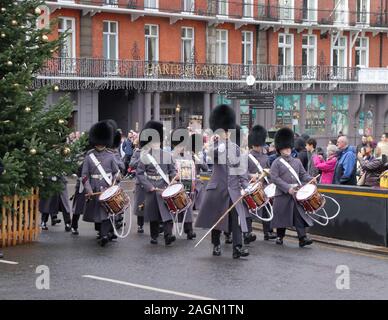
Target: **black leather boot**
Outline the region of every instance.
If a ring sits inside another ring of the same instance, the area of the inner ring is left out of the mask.
[[[221,246],[219,245],[214,245],[213,250],[213,256],[221,256]]]
[[[313,241],[309,238],[306,236],[305,236],[299,239],[299,247],[304,248],[302,247],[308,246],[313,244]]]
[[[272,232],[268,232],[264,234],[264,240],[267,241],[277,239],[277,237],[276,233]]]
[[[281,237],[277,237],[276,242],[277,245],[283,245],[283,238]]]
[[[231,234],[225,234],[225,244],[231,244],[233,243]]]
[[[157,238],[151,238],[150,243],[154,245],[157,245],[158,243],[158,242]]]
[[[253,233],[248,233],[244,234],[244,244],[247,245],[251,243],[252,242],[256,241],[257,238],[255,234]]]
[[[145,233],[144,232],[143,226],[138,226],[137,231],[137,233],[141,234]]]
[[[41,229],[45,231],[48,231],[48,228],[46,223],[44,222],[42,222],[41,225]]]
[[[192,232],[194,231],[189,231],[187,234],[187,238],[188,240],[192,240],[196,238],[196,233]]]
[[[73,235],[78,236],[79,234],[78,229],[72,228],[71,232],[72,234]]]
[[[175,240],[176,242],[176,237],[173,235],[168,235],[166,236],[165,237],[165,245],[167,246],[171,245]]]
[[[109,238],[106,236],[102,237],[99,241],[99,243],[101,247],[105,247],[108,242],[109,242]]]
[[[65,227],[65,232],[70,232],[71,230],[71,225],[70,224],[66,224]]]
[[[233,247],[233,259],[237,259],[241,257],[245,257],[249,256],[249,252],[247,248],[244,248],[240,245]]]

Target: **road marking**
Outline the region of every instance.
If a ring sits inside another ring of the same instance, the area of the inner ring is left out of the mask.
[[[157,288],[154,287],[137,284],[106,278],[99,277],[90,275],[83,275],[84,278],[87,278],[97,280],[119,284],[147,290],[164,293],[183,297],[200,300],[214,300],[216,299],[196,295],[179,292],[175,291]]]
[[[0,263],[8,264],[13,265],[17,265],[20,263],[12,261],[11,261],[0,259]]]

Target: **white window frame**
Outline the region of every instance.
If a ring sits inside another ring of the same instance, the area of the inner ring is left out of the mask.
[[[159,0],[144,0],[144,10],[149,11],[159,11]],[[152,2],[150,1],[155,1],[155,6],[154,8],[150,8],[149,6],[149,2]]]
[[[64,73],[71,73],[75,72],[75,68],[76,62],[75,63],[76,53],[76,22],[74,17],[59,17],[59,20],[63,20],[63,24],[67,27],[67,21],[71,21],[72,28],[70,29],[71,31],[69,32],[69,29],[60,29],[58,26],[58,33],[66,33],[64,32],[71,33],[72,35],[72,44],[71,57],[68,57],[71,59],[69,64],[69,60],[65,58],[65,60],[61,62],[60,71]],[[63,59],[62,57],[59,58]]]
[[[216,63],[219,64],[228,64],[228,50],[229,52],[228,41],[229,37],[228,30],[224,29],[217,29],[216,32]],[[226,62],[222,61],[222,52],[221,48],[222,48],[221,44],[222,44],[224,43],[226,44],[225,49],[226,47],[225,58]],[[226,34],[226,40],[222,40],[221,34]],[[220,38],[219,36],[220,34]]]
[[[145,32],[146,25],[150,27],[150,30],[152,30],[152,27],[156,27],[157,34],[155,35],[144,35],[145,37],[145,61],[154,62],[158,62],[159,60],[159,26],[154,24],[145,24],[144,29],[144,34]],[[147,41],[148,38],[152,38],[156,39],[156,49],[155,60],[153,61],[149,61],[147,58],[148,54],[148,50]]]
[[[116,7],[118,7],[118,1],[120,0],[104,0],[103,6]]]
[[[242,47],[244,48],[244,52],[243,61],[242,60],[243,65],[252,65],[253,63],[253,44],[254,46],[253,32],[251,31],[242,31]],[[248,50],[247,49],[248,45],[250,45],[250,50],[249,50],[252,61],[248,61],[247,58],[247,54]],[[247,35],[249,35],[249,41],[247,41]]]
[[[279,0],[279,16],[280,20],[284,21],[289,23],[294,21],[295,15],[295,6],[294,0]],[[289,14],[288,12],[289,10]]]
[[[336,47],[334,41],[337,38],[336,35],[332,35],[331,40],[331,67],[333,68],[333,72],[332,77],[335,78],[346,78],[346,72],[342,73],[343,74],[338,74],[338,70],[335,68],[339,68],[341,70],[345,70],[348,66],[348,38],[345,36],[338,36],[338,43],[339,45],[340,41],[341,38],[345,39],[345,46],[337,45]],[[344,66],[335,66],[333,65],[334,61],[334,50],[344,50]]]
[[[254,0],[243,0],[243,18],[246,19],[253,19],[254,15]]]
[[[348,25],[349,23],[349,7],[348,0],[336,0],[334,3],[336,7],[335,6],[334,18],[335,16],[334,23],[337,25]]]
[[[307,66],[303,65],[303,76],[305,78],[316,78],[317,55],[317,35],[311,34],[306,34],[302,35],[302,51],[307,49]],[[313,65],[309,65],[310,57],[310,50],[314,48],[314,60]],[[308,38],[308,42],[307,45],[303,44],[303,40],[304,36]],[[310,38],[314,38],[314,45],[310,45]],[[306,68],[307,74],[304,74],[305,69],[304,68],[305,66]]]
[[[191,41],[191,51],[193,54],[195,43],[195,31],[193,27],[182,27],[181,31],[190,29],[191,31],[192,29],[192,38],[187,37],[187,32],[185,32],[185,36],[183,38],[181,35],[181,62],[184,63],[194,63],[194,61],[184,61],[184,45],[185,41]],[[191,60],[191,57],[190,58]]]
[[[183,0],[183,8],[182,13],[185,14],[194,14],[195,10],[195,0]],[[189,8],[188,3],[189,1],[191,4],[191,8]]]
[[[217,0],[217,16],[225,17],[229,15],[229,5],[228,0]],[[225,4],[225,12],[221,12],[221,5],[222,5]]]
[[[318,19],[318,0],[307,0],[307,18],[303,21],[310,23],[317,23]]]
[[[366,47],[359,46],[355,45],[355,51],[357,55],[357,51],[361,51],[360,56],[362,52],[365,52],[366,56],[366,64],[364,65],[358,65],[359,67],[368,68],[369,66],[369,37],[360,37],[356,40],[359,40],[361,45],[362,40],[366,40]],[[356,42],[357,44],[357,41]]]
[[[294,34],[290,33],[279,33],[278,38],[278,49],[283,49],[283,58],[284,60],[286,56],[285,53],[286,49],[290,48],[291,60],[291,64],[286,66],[285,61],[279,62],[279,68],[281,68],[280,73],[280,77],[283,79],[289,79],[294,77]],[[291,38],[291,44],[286,44],[286,40],[287,36]],[[283,36],[284,42],[280,44],[280,37]]]
[[[113,67],[109,64],[112,64],[112,61],[106,61],[106,64],[110,66],[108,66],[109,71],[106,71],[106,73],[111,74],[117,74],[118,70],[119,49],[119,26],[118,21],[107,20],[103,20],[103,25],[107,22],[109,27],[108,30],[110,31],[105,32],[103,29],[103,43],[106,35],[111,36],[115,36],[116,41],[115,42],[115,53],[116,53],[114,58],[109,56],[108,58],[104,57],[105,60],[113,60]],[[116,32],[111,32],[111,25],[112,23],[116,25]],[[110,41],[107,41],[108,50],[107,51],[110,56]],[[112,71],[111,72],[111,67],[114,70]],[[103,45],[104,48],[104,43]]]
[[[364,12],[364,10],[360,10],[360,15],[361,19],[359,19],[358,14],[358,9],[359,11],[358,5],[356,9],[357,19],[357,24],[366,26],[370,24],[370,8],[371,8],[370,4],[370,0],[360,0],[360,2],[366,2],[366,7]],[[362,21],[364,17],[365,17],[365,21]],[[356,0],[356,4],[358,4],[357,2]]]

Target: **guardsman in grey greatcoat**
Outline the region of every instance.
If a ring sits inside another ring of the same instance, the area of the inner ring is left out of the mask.
[[[294,134],[292,130],[288,128],[282,128],[275,134],[275,147],[280,156],[273,163],[270,170],[270,181],[276,185],[276,191],[273,205],[274,215],[271,226],[277,229],[277,238],[276,243],[282,246],[287,227],[295,227],[298,234],[300,247],[312,244],[312,240],[306,236],[306,227],[311,227],[313,223],[312,219],[306,214],[302,207],[297,202],[295,198],[296,192],[296,187],[301,183],[306,183],[311,181],[312,177],[308,175],[300,160],[292,157],[291,152],[294,145]],[[293,171],[288,167],[289,165]]]
[[[226,105],[220,105],[213,110],[210,117],[210,126],[214,133],[216,130],[221,135],[213,137],[214,143],[209,149],[209,155],[212,159],[214,163],[212,176],[206,188],[206,192],[196,222],[196,227],[203,228],[211,228],[233,204],[237,201],[248,186],[247,166],[241,170],[240,155],[240,150],[238,146],[230,140],[231,130],[235,130],[236,126],[236,118],[235,113],[231,107]],[[247,232],[246,219],[246,211],[241,200],[230,213],[231,221],[227,215],[212,231],[213,256],[221,256],[220,238],[222,231],[228,232],[230,222],[233,238],[233,258],[238,258],[248,256],[249,254],[248,250],[242,246],[242,232]]]
[[[163,127],[162,123],[155,121],[149,121],[145,126],[140,137],[141,142],[145,137],[154,137],[144,148],[141,154],[140,161],[137,167],[136,174],[138,181],[143,186],[146,193],[145,198],[145,221],[150,221],[151,244],[158,244],[157,239],[159,235],[159,223],[163,222],[165,245],[170,245],[177,239],[173,234],[173,219],[161,195],[168,185],[175,177],[176,173],[173,161],[170,153],[166,152],[161,149],[161,143],[164,139]]]
[[[248,160],[248,169],[250,177],[255,182],[257,178],[261,174],[264,169],[270,169],[269,158],[265,151],[266,140],[267,136],[267,130],[263,127],[259,125],[255,125],[252,129],[248,137],[248,146],[250,150]],[[263,220],[262,225],[263,223],[264,240],[267,241],[271,239],[276,239],[276,235],[270,227],[270,222],[264,222]],[[248,225],[249,233],[244,239],[245,244],[249,243],[256,240],[256,236],[252,232],[252,216],[247,221]],[[268,214],[265,209],[261,209],[262,213],[258,215],[268,218]]]
[[[50,214],[52,219],[52,226],[61,221],[57,219],[57,215],[59,211],[62,212],[65,224],[65,231],[70,233],[71,229],[71,208],[67,188],[67,181],[65,177],[61,176],[62,177],[52,177],[51,179],[54,181],[60,180],[59,181],[62,185],[62,191],[57,193],[46,199],[41,199],[39,203],[39,209],[42,215],[42,221],[41,226],[42,230],[48,230],[47,224]]]
[[[133,212],[137,217],[137,227],[138,225],[137,232],[140,233],[144,233],[144,221],[145,199],[145,192],[144,187],[136,176],[136,181],[134,195],[134,201]],[[131,158],[129,165],[132,169],[137,170],[138,165],[140,161],[140,157],[142,149],[146,144],[143,140],[143,142],[139,142],[139,148],[135,149]]]
[[[89,133],[89,144],[94,147],[86,156],[83,164],[82,173],[82,178],[87,198],[83,220],[87,222],[92,222],[99,227],[100,237],[100,245],[105,246],[109,241],[109,235],[112,231],[112,227],[108,214],[99,201],[98,197],[91,194],[102,192],[111,186],[113,182],[116,178],[119,171],[114,154],[106,148],[113,143],[114,128],[106,122],[102,121],[92,126]]]

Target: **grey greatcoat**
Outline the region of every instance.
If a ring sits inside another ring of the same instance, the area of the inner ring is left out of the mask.
[[[168,185],[159,174],[157,170],[152,164],[143,159],[143,154],[151,151],[143,151],[141,155],[136,171],[136,175],[139,182],[144,187],[145,195],[145,210],[144,217],[146,222],[160,221],[166,222],[172,220],[172,217],[161,195],[163,191],[151,191],[152,188],[155,188],[164,190]],[[164,173],[169,177],[170,181],[175,177],[176,173],[175,167],[170,153],[164,151],[160,149],[152,149],[152,154],[155,159]],[[148,177],[153,177],[159,180],[154,180]]]
[[[85,195],[85,191],[84,186],[82,182],[82,169],[83,165],[82,165],[78,168],[77,177],[77,182],[75,188],[75,192],[73,198],[73,214],[76,215],[81,215],[84,213],[86,201]]]
[[[209,169],[207,164],[205,163],[198,163],[200,164],[196,164],[196,173],[195,190],[194,201],[194,205],[193,209],[198,210],[199,210],[203,201],[205,193],[205,189],[203,181],[201,179],[200,175],[201,171],[208,172]]]
[[[248,186],[247,164],[241,163],[243,158],[240,158],[240,148],[235,144],[231,142],[219,141],[209,151],[209,156],[213,158],[214,165],[212,175],[209,182],[206,187],[206,191],[204,197],[195,225],[200,228],[211,228],[221,217],[228,209],[232,203],[236,202],[241,196],[241,190]],[[242,232],[248,232],[246,220],[247,209],[242,199],[236,206],[234,210],[236,210],[240,221]],[[214,229],[222,231],[230,232],[228,214]],[[223,164],[227,158],[227,164]]]
[[[65,213],[71,214],[71,208],[67,188],[67,181],[65,177],[55,177],[62,184],[63,190],[47,199],[41,199],[39,203],[39,209],[41,213],[56,215],[60,212]]]
[[[297,173],[301,182],[304,183],[311,181],[312,177],[307,173],[299,159],[296,159],[290,156],[286,157],[280,156],[273,163],[270,170],[271,172],[271,176],[270,181],[276,185],[276,191],[273,205],[274,217],[271,223],[271,228],[285,228],[294,226],[294,207],[296,206],[297,210],[304,221],[306,227],[313,225],[313,220],[308,216],[300,205],[296,201],[293,196],[288,193],[289,189],[298,183],[296,179],[285,165],[280,162],[281,157],[285,159]]]
[[[145,203],[145,193],[143,185],[140,183],[138,177],[136,177],[136,181],[134,195],[134,204],[133,213],[137,216],[144,217]],[[135,170],[137,170],[138,165],[140,160],[141,149],[136,149],[133,154],[130,161],[129,166]]]
[[[101,164],[107,174],[112,175],[112,182],[119,170],[113,153],[106,149],[99,151],[94,149],[89,152],[85,158],[82,170],[82,177],[86,193],[94,193],[101,192],[107,189],[109,185],[102,177],[98,178],[94,178],[91,176],[99,176],[101,175],[97,167],[89,156],[92,152]],[[95,196],[86,202],[83,220],[87,222],[101,223],[102,221],[107,220],[109,216],[98,200],[99,196]]]

